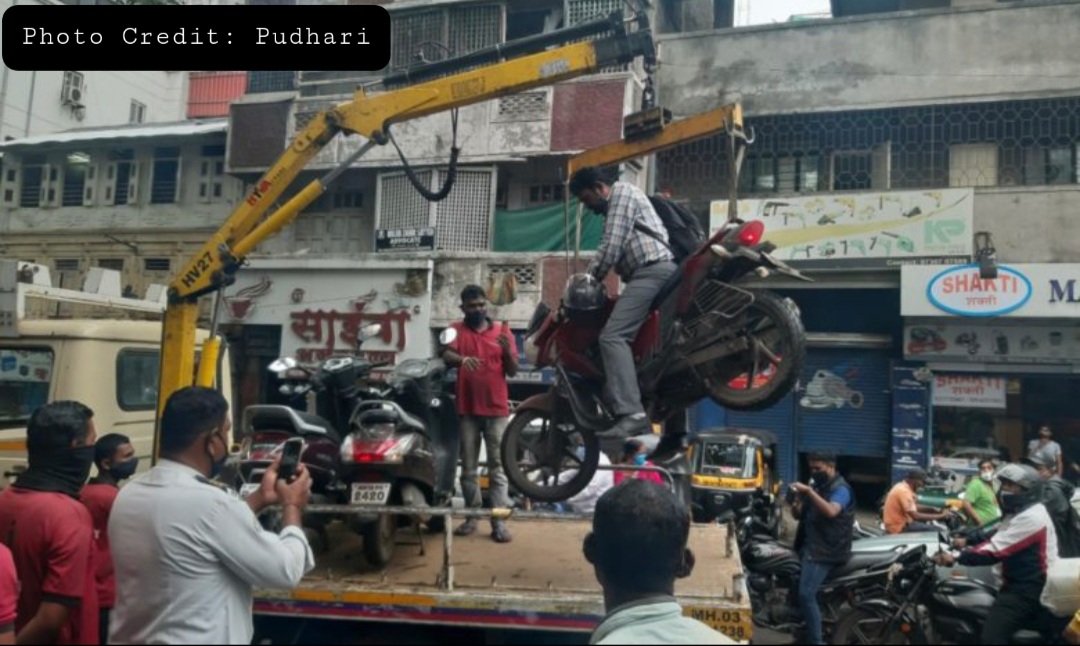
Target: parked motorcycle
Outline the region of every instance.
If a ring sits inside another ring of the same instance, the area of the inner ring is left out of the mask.
[[[341,445],[340,456],[342,478],[349,486],[349,504],[376,505],[396,505],[425,508],[451,506],[458,442],[457,415],[453,398],[445,392],[446,365],[439,359],[411,359],[396,365],[387,387],[378,392],[378,398],[361,401],[354,410],[348,424],[349,432]],[[365,556],[370,563],[381,566],[390,562],[395,548],[398,529],[403,526],[426,524],[431,531],[445,531],[445,517],[440,515],[405,516],[373,512],[369,514],[350,514],[348,521],[353,530],[362,535]]]
[[[730,410],[758,410],[770,407],[789,393],[799,377],[806,353],[806,334],[795,302],[765,290],[737,285],[750,276],[766,277],[775,272],[803,280],[810,280],[771,255],[776,246],[762,240],[764,226],[760,221],[736,222],[723,227],[698,251],[686,259],[655,298],[632,346],[643,403],[652,421],[677,423],[685,414],[686,409],[707,396]],[[597,280],[580,273],[569,278],[560,306],[553,310],[541,302],[527,329],[524,352],[536,367],[553,367],[556,375],[551,391],[522,401],[508,426],[500,451],[510,485],[530,498],[542,502],[560,502],[582,491],[595,474],[601,448],[595,434],[614,426],[615,418],[600,395],[604,379],[597,339],[615,304]],[[539,419],[543,427],[535,442],[525,436],[526,429]],[[585,458],[579,459],[572,449],[579,443],[586,447]],[[576,476],[562,482],[559,473],[576,469]]]
[[[375,369],[383,365],[348,356],[331,357],[315,366],[304,366],[289,356],[272,362],[268,369],[285,379],[279,392],[302,402],[311,391],[316,393],[316,415],[289,406],[264,404],[248,406],[243,413],[243,438],[239,456],[240,494],[246,496],[259,488],[264,472],[289,439],[299,437],[305,441],[300,460],[312,477],[312,504],[347,504],[348,488],[341,479],[341,445],[352,411],[363,398],[373,396],[371,391],[358,386]],[[303,526],[316,530],[325,540],[325,526],[334,516],[323,514],[305,514]],[[358,350],[364,341],[378,334],[382,326],[374,324],[358,332]],[[269,513],[261,519],[265,527],[274,528],[280,523],[279,514]]]
[[[908,549],[890,570],[883,596],[876,599],[864,599],[846,611],[837,623],[831,643],[836,644],[979,644],[983,625],[996,598],[997,590],[995,586],[968,576],[938,576],[939,568],[923,546],[915,546]],[[1013,644],[1045,644],[1043,636],[1034,630],[1022,630],[1012,637]]]
[[[736,537],[747,578],[747,586],[751,600],[755,625],[775,631],[792,633],[804,626],[797,599],[801,570],[801,562],[797,554],[767,535],[754,532],[760,525],[750,510],[745,510],[736,526]],[[881,594],[888,569],[899,556],[900,548],[892,543],[875,545],[875,539],[867,538],[854,543],[852,556],[846,563],[833,569],[819,591],[818,597],[823,623],[823,634],[827,636],[845,607],[853,600],[873,598]]]

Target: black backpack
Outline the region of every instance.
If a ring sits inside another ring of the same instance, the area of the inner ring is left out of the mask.
[[[680,263],[699,249],[706,241],[706,236],[697,217],[683,206],[659,195],[651,195],[649,199],[665,228],[668,234],[668,247],[673,254],[676,263]],[[650,229],[640,222],[635,222],[635,229],[662,242],[663,240],[659,233]]]

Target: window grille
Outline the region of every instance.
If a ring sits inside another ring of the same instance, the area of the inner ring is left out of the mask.
[[[748,197],[828,191],[896,189],[925,189],[964,186],[995,186],[1076,184],[1080,135],[1080,96],[1057,99],[1045,99],[748,118],[746,126],[754,128],[756,140],[747,152],[740,179],[740,197]],[[658,185],[671,188],[678,199],[688,199],[695,210],[707,210],[709,201],[727,197],[729,165],[725,135],[680,145],[657,155]]]

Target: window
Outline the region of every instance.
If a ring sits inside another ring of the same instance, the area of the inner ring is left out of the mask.
[[[176,203],[178,194],[180,165],[180,147],[159,147],[154,150],[150,195],[150,204],[163,204]]]
[[[134,151],[129,149],[120,149],[110,151],[105,171],[104,194],[104,204],[109,205],[132,204],[136,203],[138,175],[136,162],[134,160]]]
[[[841,191],[866,190],[872,188],[873,184],[872,165],[872,152],[858,152],[854,153],[835,153],[832,158],[832,190]]]
[[[167,272],[171,271],[171,260],[168,258],[144,258],[144,270],[148,272],[153,271],[160,271]]]
[[[118,353],[116,365],[117,401],[120,408],[126,411],[157,409],[158,373],[161,355],[156,351],[125,348]]]
[[[1043,148],[1032,148],[1025,151],[1024,160],[1024,183],[1030,185],[1046,185],[1075,183],[1077,181],[1076,168],[1075,147],[1058,146]]]
[[[129,123],[142,123],[145,121],[146,113],[146,105],[136,100],[132,99],[129,114]]]
[[[949,183],[951,187],[995,186],[998,182],[999,152],[998,145],[994,143],[980,143],[976,144],[955,144],[949,147]]]
[[[40,206],[42,199],[42,192],[46,169],[45,158],[36,156],[28,157],[22,161],[22,180],[19,203],[19,207],[31,208]]]
[[[198,197],[201,202],[207,202],[219,200],[223,197],[223,185],[225,174],[225,145],[208,145],[202,147],[201,152]]]
[[[117,259],[98,259],[98,266],[102,268],[122,272],[124,268],[124,259],[121,258]]]
[[[814,192],[819,190],[819,156],[815,153],[807,153],[794,156],[788,155],[774,157],[768,156],[748,159],[744,164],[740,178],[741,184],[740,190],[744,192],[766,193],[771,192]]]
[[[92,198],[92,189],[87,182],[93,178],[91,159],[88,154],[81,152],[74,152],[67,155],[64,170],[62,197],[62,207],[83,206],[87,201],[87,197]]]
[[[502,7],[496,4],[486,5],[477,5],[428,10],[396,14],[392,17],[391,30],[392,54],[390,68],[396,70],[416,64],[418,54],[429,60],[440,60],[461,55],[500,43],[502,31]]]
[[[54,362],[54,354],[51,349],[4,346],[0,348],[0,428],[13,428],[25,424],[34,410],[47,403],[49,394]]]
[[[363,207],[363,193],[358,191],[346,191],[333,194],[333,209],[358,209]]]
[[[528,198],[528,203],[539,204],[564,201],[564,185],[559,183],[555,184],[545,184],[533,185],[529,187]]]

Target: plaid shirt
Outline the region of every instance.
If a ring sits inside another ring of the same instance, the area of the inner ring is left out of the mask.
[[[620,181],[612,184],[609,198],[610,204],[605,217],[604,231],[597,254],[588,267],[588,273],[602,281],[613,266],[625,283],[637,269],[652,262],[666,260],[673,261],[674,257],[669,248],[655,238],[634,228],[635,222],[640,222],[647,228],[659,234],[666,242],[668,238],[667,231],[645,193],[632,184]]]

